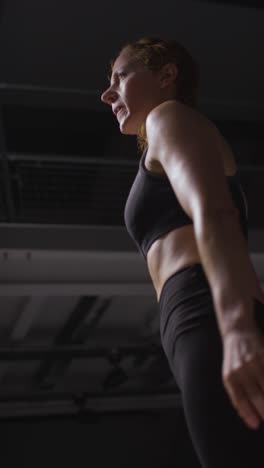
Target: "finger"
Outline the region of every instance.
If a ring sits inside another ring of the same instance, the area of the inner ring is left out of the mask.
[[[254,363],[248,371],[248,379],[244,385],[246,389],[247,396],[251,403],[255,408],[262,420],[264,419],[264,380],[261,371],[260,367]]]
[[[251,408],[252,415],[253,415],[253,411],[257,417],[259,421],[264,419],[264,395],[260,387],[259,387],[256,382],[255,385],[252,381],[250,384],[248,382],[246,391],[247,393],[247,398],[244,399],[244,401],[248,402]]]
[[[264,353],[260,353],[257,358],[253,361],[252,365],[254,373],[258,382],[258,384],[264,392]]]
[[[250,402],[242,384],[236,379],[236,382],[233,378],[232,382],[228,381],[224,381],[225,387],[233,405],[239,415],[250,428],[256,429],[260,423],[260,419],[258,414],[256,410]]]
[[[237,408],[237,411],[240,416],[244,421],[250,428],[257,429],[259,426],[260,422],[260,418],[256,411],[250,402],[247,398],[243,398],[245,399],[240,400],[239,404]]]

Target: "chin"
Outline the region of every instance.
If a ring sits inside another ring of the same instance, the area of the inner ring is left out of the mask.
[[[137,133],[137,132],[130,129],[127,129],[126,126],[122,127],[121,125],[120,128],[120,132],[125,135],[136,135]]]
[[[120,132],[125,135],[137,135],[137,128],[133,128],[135,127],[131,125],[130,126],[128,122],[125,122],[120,124]]]
[[[120,131],[122,134],[129,135],[136,135],[136,137],[139,133],[140,128],[142,124],[141,122],[141,124],[134,122],[133,123],[130,119],[126,118],[123,122],[121,120],[120,125]]]

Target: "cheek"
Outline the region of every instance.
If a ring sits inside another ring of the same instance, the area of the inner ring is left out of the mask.
[[[139,103],[144,104],[145,101],[148,101],[150,96],[152,95],[153,91],[148,85],[146,82],[138,81],[140,80],[136,80],[132,83],[131,81],[127,87],[126,93],[129,103],[131,106],[136,105]]]

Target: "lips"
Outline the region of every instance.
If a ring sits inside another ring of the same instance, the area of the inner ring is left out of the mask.
[[[114,111],[114,112],[117,117],[118,112],[124,107],[122,106],[118,106]]]

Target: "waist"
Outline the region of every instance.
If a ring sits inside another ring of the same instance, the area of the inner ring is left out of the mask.
[[[174,274],[191,265],[201,263],[200,257],[195,239],[193,226],[184,226],[184,227],[171,231],[154,242],[147,255],[147,265],[157,296],[158,301],[164,285],[168,278]]]

